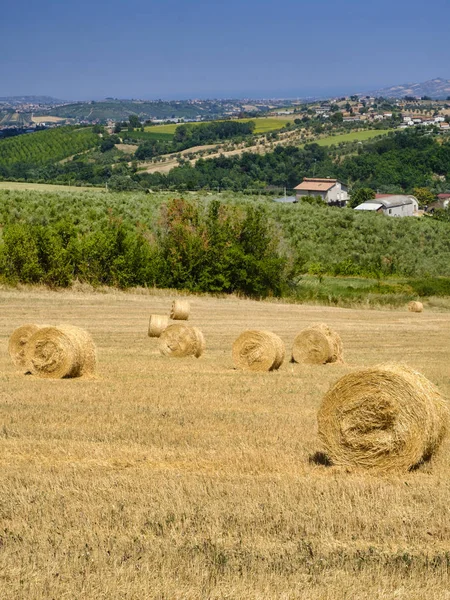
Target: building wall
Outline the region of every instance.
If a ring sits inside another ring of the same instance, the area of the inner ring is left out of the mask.
[[[414,212],[414,206],[411,202],[411,204],[392,207],[390,208],[383,208],[383,213],[386,215],[396,217],[413,216]]]
[[[348,200],[348,195],[346,187],[342,187],[339,182],[326,192],[313,191],[303,190],[296,190],[296,196],[299,201],[302,196],[316,196],[321,198],[328,203],[345,202]]]
[[[311,191],[303,190],[297,190],[296,193],[297,200],[302,200],[300,199],[304,196],[313,196],[323,198],[321,199],[326,200],[326,192]]]
[[[326,198],[327,202],[342,202],[348,200],[348,194],[345,186],[342,186],[340,182],[337,182],[328,192]]]

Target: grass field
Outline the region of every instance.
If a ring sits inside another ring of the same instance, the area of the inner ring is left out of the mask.
[[[48,115],[46,116],[34,116],[32,117],[32,121],[39,124],[44,122],[45,123],[58,123],[62,122],[66,120],[65,118],[57,117]]]
[[[4,189],[9,190],[34,190],[44,192],[56,192],[60,191],[73,192],[81,192],[85,191],[104,192],[105,188],[88,187],[74,186],[51,184],[45,184],[26,182],[18,182],[0,181],[0,190]]]
[[[432,462],[413,472],[380,477],[311,463],[311,456],[320,449],[316,432],[316,414],[321,398],[333,381],[358,367],[399,359],[418,369],[449,396],[450,325],[447,315],[436,312],[366,311],[199,297],[191,297],[191,322],[203,330],[208,347],[201,359],[164,359],[157,350],[157,341],[146,336],[149,314],[168,314],[171,295],[14,290],[2,289],[0,325],[0,587],[2,600],[65,598],[105,600],[179,599],[312,600],[444,600],[449,598],[450,542],[450,443],[448,439]],[[70,323],[89,329],[98,345],[99,368],[96,380],[41,380],[19,373],[7,356],[7,340],[14,328],[24,323]],[[250,374],[233,371],[230,351],[233,340],[246,328],[268,328],[281,336],[289,352],[295,334],[305,326],[325,321],[343,336],[345,364],[316,367],[285,363],[277,373]]]
[[[327,146],[336,145],[342,142],[364,141],[375,137],[384,135],[388,134],[391,130],[363,130],[349,133],[326,137],[314,141],[321,146]]]
[[[271,117],[267,118],[261,117],[260,118],[244,119],[237,119],[237,121],[242,123],[250,121],[254,121],[256,126],[254,133],[258,134],[261,133],[266,133],[283,128],[288,122],[292,122],[292,119]],[[144,128],[146,132],[150,132],[156,134],[174,134],[176,129],[181,124],[169,124],[165,125],[157,125]],[[187,123],[187,125],[191,125],[195,126],[201,123]]]

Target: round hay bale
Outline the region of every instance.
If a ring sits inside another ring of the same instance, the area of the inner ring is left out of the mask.
[[[149,320],[148,335],[150,337],[159,337],[164,330],[166,329],[169,324],[169,317],[164,315],[151,315]]]
[[[318,414],[318,425],[319,435],[333,464],[347,467],[374,468],[381,470],[407,470],[430,457],[438,447],[446,431],[449,413],[447,404],[436,387],[421,374],[405,365],[395,364],[386,364],[348,374],[340,379],[328,392],[323,399]]]
[[[415,312],[419,313],[423,311],[423,305],[421,302],[417,301],[410,301],[408,305],[408,310],[411,312]]]
[[[308,364],[322,364],[338,362],[343,362],[343,348],[342,341],[339,335],[326,324],[321,323],[314,325],[303,330],[297,335],[294,341],[292,349],[292,362]]]
[[[197,343],[197,347],[196,352],[194,356],[198,358],[203,354],[206,348],[206,342],[203,334],[200,329],[196,327],[192,327],[193,330],[196,337]]]
[[[282,340],[275,334],[269,331],[257,330],[249,330],[242,333],[235,341],[232,348],[232,356],[235,367],[242,370],[259,371],[270,371],[278,369],[284,360],[285,350]]]
[[[25,348],[25,365],[31,373],[41,378],[71,378],[94,374],[96,366],[96,347],[89,333],[78,327],[67,325],[63,325],[56,327],[45,327],[40,329],[31,336]]]
[[[170,314],[170,318],[174,320],[188,320],[190,311],[190,304],[188,300],[184,299],[177,299],[173,301]]]
[[[199,359],[205,348],[205,342],[202,332],[196,328],[183,324],[171,324],[162,333],[159,339],[159,350],[163,356],[176,357],[182,357],[193,356]]]
[[[14,330],[9,339],[8,348],[9,355],[16,366],[25,366],[25,346],[32,335],[39,330],[39,326],[32,324],[27,324],[21,326]]]

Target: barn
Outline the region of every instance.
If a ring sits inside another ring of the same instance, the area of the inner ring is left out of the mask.
[[[398,217],[413,216],[418,210],[418,201],[414,196],[408,195],[380,195],[381,197],[366,201],[355,208],[355,210],[376,212],[389,216]]]

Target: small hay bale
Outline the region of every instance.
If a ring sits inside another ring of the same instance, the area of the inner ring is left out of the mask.
[[[419,313],[423,311],[423,305],[421,302],[417,301],[410,301],[408,305],[408,309],[410,312],[414,312]]]
[[[39,330],[39,326],[32,324],[27,324],[21,326],[14,330],[9,339],[8,348],[9,355],[16,366],[25,366],[25,346],[32,335]]]
[[[448,406],[437,388],[421,374],[405,365],[397,364],[386,364],[351,373],[341,378],[328,392],[323,399],[318,414],[318,429],[320,438],[332,463],[340,466],[384,470],[407,470],[430,458],[438,447],[447,429],[449,413]]]
[[[343,348],[342,341],[339,335],[326,324],[321,323],[314,325],[303,330],[297,335],[294,341],[292,349],[292,362],[308,364],[322,364],[338,362],[343,362]]]
[[[183,357],[192,356],[199,358],[202,354],[205,348],[205,341],[203,335],[199,329],[183,324],[171,324],[162,333],[159,339],[159,350],[163,356],[174,357]]]
[[[42,378],[69,378],[93,375],[96,367],[96,347],[89,333],[78,327],[67,325],[63,325],[56,327],[45,327],[40,329],[31,336],[25,348],[25,366],[32,374]]]
[[[148,335],[150,337],[160,337],[161,333],[166,329],[169,324],[169,317],[164,315],[155,315],[151,315],[149,320]]]
[[[173,301],[170,314],[170,318],[174,320],[188,320],[190,311],[190,304],[188,300],[184,299],[177,299]]]
[[[242,370],[259,371],[268,371],[277,370],[283,362],[285,355],[285,348],[281,339],[275,334],[271,332],[262,330],[249,330],[242,333],[235,341],[232,348],[232,356],[235,367]]]

